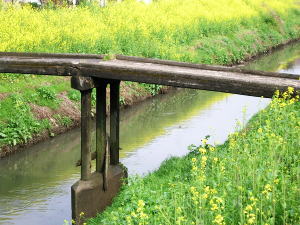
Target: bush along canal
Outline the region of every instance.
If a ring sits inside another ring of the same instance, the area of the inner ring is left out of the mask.
[[[206,144],[221,143],[227,139],[228,134],[235,132],[237,127],[241,127],[257,112],[267,106],[270,100],[259,98],[185,89],[178,91],[173,91],[165,95],[157,96],[122,111],[121,118],[121,162],[128,168],[130,175],[140,174],[146,178],[130,178],[129,184],[125,186],[113,205],[102,215],[89,222],[96,224],[128,224],[137,221],[151,224],[168,223],[173,224],[179,220],[183,223],[189,224],[201,215],[199,211],[190,211],[194,203],[193,197],[199,201],[196,195],[205,194],[207,189],[207,196],[198,207],[211,211],[203,214],[203,221],[226,221],[226,207],[233,211],[225,201],[229,198],[234,201],[231,195],[225,192],[231,190],[241,196],[248,195],[245,184],[253,184],[258,185],[253,192],[253,197],[259,199],[256,191],[268,184],[269,180],[265,177],[264,164],[261,165],[261,173],[258,182],[242,174],[236,173],[234,179],[242,189],[236,192],[234,183],[229,182],[229,186],[218,187],[219,182],[225,185],[224,179],[232,179],[232,170],[228,176],[230,168],[241,169],[247,160],[236,156],[251,157],[252,161],[259,165],[255,160],[262,158],[264,163],[268,163],[265,156],[268,152],[258,151],[259,143],[254,146],[250,145],[252,139],[248,138],[247,128],[253,136],[258,137],[267,130],[263,127],[255,127],[256,121],[263,121],[268,117],[273,124],[272,113],[267,110],[257,115],[243,133],[234,133],[230,138],[236,141],[235,146],[245,149],[239,141],[244,141],[249,151],[246,156],[240,151],[227,149],[229,141],[224,145],[214,148]],[[62,224],[65,218],[69,220],[70,213],[70,186],[79,176],[79,170],[74,166],[80,154],[80,130],[74,130],[43,143],[38,144],[24,152],[2,159],[0,164],[1,170],[7,173],[1,173],[0,206],[0,224]],[[289,59],[299,57],[299,44],[290,46],[269,56],[278,55],[274,60],[288,66],[291,70],[298,68]],[[212,135],[202,149],[201,156],[197,147],[191,147],[195,152],[183,158],[173,158],[164,163],[162,167],[156,172],[146,175],[150,171],[156,170],[164,160],[172,156],[183,156],[188,153],[187,146],[193,143],[198,143],[208,134]],[[273,131],[279,141],[279,134],[283,138],[291,132],[288,130]],[[235,199],[243,202],[234,202],[242,207],[246,207],[248,203],[246,198],[238,200],[236,195]],[[276,178],[285,189],[289,183],[282,183],[283,175],[278,173]],[[243,169],[245,173],[258,169],[247,164]],[[289,122],[295,127],[295,119],[299,118],[299,114],[290,114],[294,119]],[[200,175],[204,177],[201,186],[195,183]],[[205,164],[205,174],[198,174],[200,167]],[[296,103],[283,108],[287,111],[291,106],[296,107]],[[266,203],[255,200],[255,206]],[[235,168],[231,163],[231,158],[236,160]],[[252,218],[243,213],[245,221]],[[279,66],[274,63],[274,67],[269,70],[276,70]],[[250,65],[257,65],[266,57]],[[281,110],[274,106],[277,113],[281,114]],[[238,139],[239,134],[245,134],[242,139]],[[275,187],[274,183],[270,184],[273,191]],[[270,190],[266,196],[272,197]],[[211,210],[215,205],[209,204],[216,204],[218,208]],[[211,179],[207,179],[211,176],[210,171],[214,174]],[[264,148],[271,143],[264,143]],[[297,206],[293,207],[297,214]],[[295,135],[294,141],[299,141]],[[255,153],[255,159],[250,153]],[[284,146],[280,142],[277,146]],[[235,151],[236,158],[232,157]],[[206,190],[197,190],[201,187]],[[286,151],[292,152],[292,148]],[[189,214],[194,218],[188,218]],[[191,195],[194,191],[195,196]]]

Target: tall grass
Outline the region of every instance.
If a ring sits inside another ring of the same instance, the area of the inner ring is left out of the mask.
[[[186,224],[258,224],[262,225],[281,224],[300,224],[300,208],[299,204],[300,198],[300,163],[299,158],[300,140],[299,136],[300,130],[300,110],[299,97],[291,98],[292,91],[291,87],[285,94],[281,95],[277,93],[269,107],[254,117],[244,129],[240,132],[233,133],[225,144],[218,146],[212,146],[207,143],[207,139],[202,140],[201,146],[190,146],[191,153],[183,158],[173,158],[169,160],[157,171],[142,179],[132,179],[109,208],[96,218],[90,220],[89,224]]]
[[[300,34],[298,17],[300,13],[298,5],[292,0],[272,0],[268,1],[258,0],[220,0],[216,1],[196,0],[161,0],[148,5],[134,0],[128,0],[121,3],[111,4],[103,9],[93,5],[74,8],[62,8],[37,10],[27,7],[4,5],[0,6],[0,51],[53,52],[104,53],[120,53],[132,55],[198,62],[226,64],[240,61],[246,57],[291,39],[298,38]]]

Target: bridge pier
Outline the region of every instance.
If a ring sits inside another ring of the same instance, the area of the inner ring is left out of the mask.
[[[118,193],[122,183],[122,179],[127,177],[127,173],[119,162],[119,109],[120,81],[116,80],[93,79],[89,77],[73,76],[71,80],[71,86],[81,92],[81,164],[81,179],[71,186],[72,211],[72,219],[76,221],[76,224],[82,224],[86,218],[89,218],[104,210],[106,206],[110,205],[114,196]],[[91,162],[93,155],[91,151],[91,101],[92,88],[96,88],[96,150],[95,154],[96,162],[96,171],[91,172]],[[110,129],[109,136],[106,132],[106,88],[109,83],[110,85]]]

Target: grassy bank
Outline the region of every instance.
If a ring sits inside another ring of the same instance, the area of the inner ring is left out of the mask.
[[[260,0],[249,1],[237,0],[232,1],[222,0],[215,1],[189,0],[172,1],[168,0],[161,0],[149,5],[133,1],[111,4],[106,9],[87,4],[74,8],[58,7],[49,9],[33,9],[29,7],[13,6],[0,2],[0,51],[97,53],[101,54],[113,53],[212,64],[234,64],[249,58],[270,48],[300,37],[299,4],[293,0],[271,0],[267,2]],[[65,78],[46,77],[0,74],[0,154],[19,144],[23,145],[34,140],[39,137],[46,137],[54,135],[78,122],[79,116],[79,93],[70,89],[69,80]],[[161,86],[124,83],[122,89],[121,103],[126,105],[136,100],[159,93]]]
[[[299,154],[300,144],[300,110],[299,97],[290,99],[291,89],[282,96],[275,96],[269,107],[255,116],[241,132],[233,133],[225,144],[217,146],[207,145],[207,139],[202,140],[202,144],[198,146],[193,145],[189,147],[192,152],[183,158],[171,158],[164,163],[159,170],[143,178],[131,178],[128,185],[125,185],[111,207],[96,218],[89,220],[88,224],[197,224],[300,224],[299,194],[300,188]]]

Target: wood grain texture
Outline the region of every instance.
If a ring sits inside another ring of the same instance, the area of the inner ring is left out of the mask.
[[[120,115],[120,81],[111,81],[110,84],[110,146],[111,164],[114,165],[118,165],[119,161],[119,145]]]
[[[92,90],[91,89],[89,90],[81,91],[81,165],[81,180],[87,180],[90,178],[91,172],[91,119],[91,94]]]
[[[103,173],[105,168],[104,161],[106,146],[106,89],[107,83],[104,81],[98,81],[98,85],[99,85],[96,89],[96,141],[96,171],[102,173]]]
[[[299,91],[300,89],[300,75],[257,71],[244,70],[240,68],[235,68],[178,62],[165,60],[151,59],[118,55],[112,60],[104,60],[104,56],[92,55],[46,54],[46,55],[34,53],[19,55],[15,53],[0,53],[0,73],[14,73],[35,74],[56,75],[69,76],[76,75],[80,72],[80,76],[92,76],[96,78],[115,80],[122,80],[180,87],[215,91],[254,96],[272,97],[275,90],[285,91],[288,87],[292,87]]]

